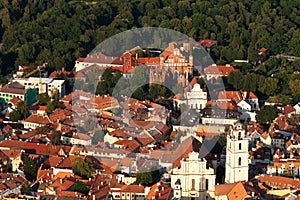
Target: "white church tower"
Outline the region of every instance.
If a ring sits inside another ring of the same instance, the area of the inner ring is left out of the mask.
[[[226,157],[226,165],[225,172],[226,170],[225,178],[225,182],[228,183],[234,183],[240,181],[248,181],[248,169],[249,171],[248,162],[248,139],[243,128],[241,124],[236,124],[230,131],[228,137],[227,135]]]

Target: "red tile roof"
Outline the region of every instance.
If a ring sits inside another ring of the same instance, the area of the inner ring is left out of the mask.
[[[66,180],[58,178],[58,179],[55,180],[54,183],[53,183],[48,187],[52,187],[56,190],[57,188],[59,192],[61,191],[65,191],[70,188],[75,184],[75,182],[68,180]]]
[[[4,149],[0,150],[7,156],[12,159],[15,159],[21,156],[22,151],[20,150],[2,150]]]
[[[113,98],[115,97],[107,96],[105,97],[101,96],[97,96],[99,97],[95,97],[93,100],[96,105],[96,109],[104,110],[112,107],[116,107],[119,106],[117,99]]]
[[[224,184],[216,185],[215,188],[215,196],[227,196],[228,200],[240,200],[245,199],[245,198],[247,195],[247,193],[241,182],[236,182],[238,183]]]
[[[284,177],[278,176],[274,176],[262,175],[258,177],[257,176],[257,180],[262,183],[264,183],[270,186],[271,187],[275,187],[279,189],[288,189],[292,188],[298,190],[300,189],[300,180],[295,179],[291,178]]]
[[[241,91],[222,91],[220,92],[219,92],[218,96],[218,100],[227,101],[225,100],[229,101],[233,100],[237,103],[238,103],[243,100],[243,95]]]
[[[5,85],[1,88],[0,87],[0,92],[8,93],[17,94],[24,95],[25,93],[25,87],[19,83],[17,82],[11,82],[13,83],[9,83]]]
[[[285,105],[282,111],[282,113],[286,115],[292,113],[296,111],[294,107],[290,105],[287,105],[286,107]]]
[[[32,114],[24,120],[24,122],[28,122],[33,123],[47,125],[45,124],[50,124],[51,122],[51,121],[48,116],[43,116],[35,114]]]
[[[230,66],[213,65],[211,65],[209,66],[204,69],[204,73],[207,74],[216,74],[226,76],[230,74],[230,72],[235,70],[232,66],[228,65]]]
[[[258,98],[254,93],[250,91],[249,94],[249,98],[254,99],[258,99]]]
[[[17,104],[20,100],[21,101],[18,97],[15,97],[9,100],[9,103],[10,101],[13,105],[17,106]]]
[[[29,106],[29,110],[33,110],[46,111],[47,107],[48,106],[35,105],[31,105],[33,106]]]
[[[122,185],[120,192],[123,193],[144,193],[145,188],[143,187],[145,186],[139,185],[124,185],[123,187]]]
[[[148,200],[153,200],[151,199],[160,200],[165,200],[169,198],[171,193],[171,188],[167,185],[165,184],[161,181],[160,181],[152,186],[151,186],[150,190],[146,198]]]
[[[145,58],[138,58],[137,60],[138,64],[144,64],[149,65],[153,64],[152,65],[156,64],[160,64],[160,58],[158,57],[149,57]]]
[[[133,140],[119,140],[114,143],[114,145],[122,146],[121,147],[122,149],[129,152],[133,152],[137,150],[140,146],[140,145],[136,140],[132,139]]]
[[[207,40],[202,40],[197,43],[196,46],[199,46],[200,45],[204,47],[205,48],[210,48],[215,45],[217,44],[217,40],[211,40],[205,39]]]

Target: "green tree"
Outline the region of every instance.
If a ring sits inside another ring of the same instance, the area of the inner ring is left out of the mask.
[[[80,181],[76,181],[74,185],[72,186],[70,190],[72,191],[79,192],[85,194],[89,193],[88,192],[88,188],[86,184]]]
[[[292,95],[294,98],[295,96],[300,94],[300,80],[298,79],[294,79],[296,80],[290,80],[289,83],[289,88],[291,89]]]
[[[59,131],[53,131],[51,135],[51,140],[52,144],[56,145],[60,145],[61,143],[61,132]]]
[[[19,113],[21,117],[20,119],[24,119],[28,117],[30,113],[29,114],[29,109],[27,105],[24,101],[19,101],[16,109]]]
[[[76,159],[72,160],[72,168],[74,172],[74,173],[79,174],[79,175],[85,177],[83,178],[88,178],[92,177],[95,171],[95,170],[93,166],[92,162],[90,158],[86,158],[85,160],[81,158],[74,158]]]
[[[0,85],[3,85],[8,83],[8,80],[2,75],[0,75]],[[1,64],[1,63],[0,62],[0,64]]]
[[[46,93],[41,93],[37,95],[36,98],[39,102],[39,104],[43,105],[47,105],[48,102],[52,100],[51,99],[50,96]]]
[[[22,134],[22,130],[21,132],[19,129],[15,131],[15,135],[18,137]]]
[[[277,117],[277,113],[275,108],[272,106],[266,106],[266,105],[262,107],[258,112],[256,116],[256,119],[258,123],[263,124],[269,124]]]
[[[24,182],[21,188],[21,194],[26,195],[30,195],[31,189],[31,188],[27,180],[25,183]]]
[[[144,185],[147,186],[153,185],[153,183],[155,183],[159,181],[161,177],[161,174],[159,168],[155,166],[152,166],[148,169],[144,168],[139,170],[136,177],[136,182]]]
[[[90,131],[95,129],[96,128],[97,122],[92,119],[88,119],[84,121],[83,129],[86,131]]]
[[[54,102],[48,101],[47,104],[46,110],[47,114],[49,114],[53,113],[53,112],[55,108],[54,104],[52,103]]]
[[[105,132],[102,130],[99,130],[95,131],[95,132],[92,139],[92,144],[94,145],[99,143],[97,142],[103,142],[104,140]]]
[[[158,98],[165,97],[166,95],[167,90],[164,86],[157,84],[150,84],[149,92],[150,96],[153,100],[157,100]]]
[[[37,172],[38,168],[36,163],[37,162],[32,159],[28,157],[25,157],[23,158],[24,172],[27,180],[31,181],[31,182],[36,179]]]
[[[140,100],[145,100],[146,93],[144,91],[143,87],[139,87],[133,92],[132,97],[137,99]]]
[[[274,95],[278,88],[278,81],[279,83],[278,79],[269,77],[265,79],[264,84],[260,86],[259,91],[269,96],[272,95]]]
[[[20,114],[17,110],[13,110],[9,115],[10,120],[14,122],[19,122],[17,121],[21,119],[21,115]]]
[[[239,71],[234,71],[230,72],[230,73],[228,77],[228,83],[232,85],[234,88],[234,89],[238,90],[241,89],[242,85],[241,83],[244,81],[242,81],[243,79],[243,74]]]

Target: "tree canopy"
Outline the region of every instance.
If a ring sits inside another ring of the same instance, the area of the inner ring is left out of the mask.
[[[269,124],[277,117],[277,113],[275,108],[272,106],[270,106],[266,105],[262,107],[260,111],[259,110],[256,116],[256,119],[258,123],[263,124]]]
[[[20,65],[39,65],[47,61],[52,69],[59,69],[64,66],[68,69],[72,68],[76,59],[85,55],[105,39],[120,32],[136,27],[163,27],[179,31],[197,40],[202,39],[214,39],[219,41],[219,46],[212,50],[212,56],[218,58],[221,63],[230,62],[236,59],[248,59],[252,61],[257,61],[257,51],[262,47],[269,48],[274,54],[283,53],[300,56],[299,36],[299,15],[300,5],[298,1],[249,0],[233,1],[222,0],[184,1],[153,1],[147,2],[139,0],[135,1],[114,1],[104,0],[91,4],[86,1],[41,0],[37,2],[32,0],[22,1],[13,1],[3,0],[0,4],[1,27],[0,38],[3,44],[3,56],[7,58],[2,60],[1,71],[6,71],[6,67],[12,67]]]

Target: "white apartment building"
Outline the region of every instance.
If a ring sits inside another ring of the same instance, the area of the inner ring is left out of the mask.
[[[59,97],[63,97],[65,94],[65,81],[63,80],[55,80],[51,78],[44,78],[34,77],[30,77],[28,78],[24,78],[14,79],[13,82],[17,82],[24,86],[26,88],[24,89],[33,88],[37,88],[39,94],[42,93],[46,93],[50,96],[54,96],[52,95],[57,91],[59,95]]]

